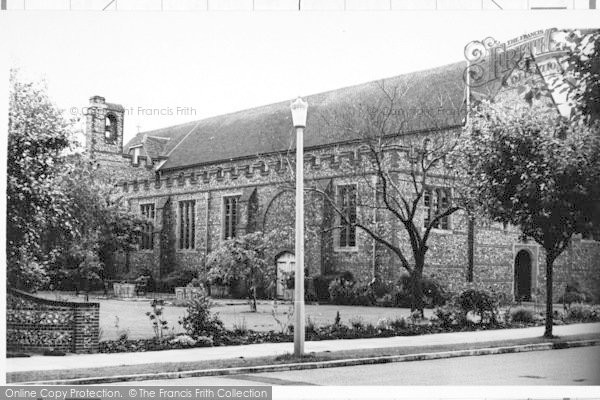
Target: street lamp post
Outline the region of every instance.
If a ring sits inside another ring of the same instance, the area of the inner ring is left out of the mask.
[[[304,200],[303,149],[303,133],[306,123],[308,104],[299,97],[290,106],[292,115],[293,125],[296,131],[296,207],[295,230],[295,256],[296,258],[295,269],[294,312],[295,318],[294,329],[294,355],[301,356],[304,351],[305,330],[304,287]]]

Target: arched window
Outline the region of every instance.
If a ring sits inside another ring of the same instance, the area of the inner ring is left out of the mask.
[[[108,114],[105,119],[105,139],[106,143],[114,144],[116,142],[117,136],[117,121],[116,117],[112,114]]]

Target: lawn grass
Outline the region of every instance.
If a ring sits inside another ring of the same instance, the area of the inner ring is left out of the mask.
[[[128,339],[149,339],[155,337],[151,322],[145,313],[151,310],[151,298],[126,300],[98,298],[98,294],[94,294],[90,296],[90,302],[98,302],[100,306],[100,321],[101,341],[108,340],[115,340],[123,333],[127,333]],[[217,313],[227,329],[233,330],[237,326],[243,325],[248,329],[261,332],[273,330],[278,332],[283,329],[273,316],[273,312],[284,325],[292,322],[289,314],[293,309],[293,303],[278,302],[275,309],[273,301],[265,300],[259,301],[257,312],[250,312],[250,308],[245,300],[233,299],[213,299],[214,305],[210,312]],[[333,323],[338,310],[343,324],[349,325],[349,319],[359,318],[366,323],[376,324],[379,319],[386,318],[394,319],[402,316],[406,318],[410,316],[410,309],[404,308],[355,306],[324,304],[314,304],[308,303],[305,308],[306,317],[316,324],[321,325]],[[177,322],[186,315],[186,307],[167,304],[163,310],[163,317],[168,323],[169,333],[177,334],[184,333],[184,328]],[[39,292],[38,296],[54,300],[83,301],[84,295],[76,296],[71,292]],[[434,311],[430,309],[425,309],[425,316],[430,317]],[[149,297],[154,297],[155,293],[148,293]]]
[[[66,370],[19,372],[8,373],[6,377],[7,383],[43,381],[69,379],[157,373],[243,367],[285,364],[303,362],[325,361],[349,359],[429,353],[510,346],[553,342],[558,343],[567,341],[600,339],[600,334],[588,334],[566,336],[548,339],[542,337],[475,343],[466,343],[446,345],[418,346],[372,349],[361,349],[332,352],[322,352],[310,353],[300,358],[287,354],[275,356],[244,359],[243,357],[231,359],[190,362],[178,362],[158,363],[138,365]]]

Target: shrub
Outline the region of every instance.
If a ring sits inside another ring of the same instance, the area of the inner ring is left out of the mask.
[[[193,279],[197,277],[197,270],[190,268],[184,268],[173,271],[161,280],[156,282],[157,289],[163,292],[172,293],[176,287],[183,287],[188,285]]]
[[[387,281],[382,280],[379,276],[376,276],[369,284],[372,290],[375,297],[377,298],[381,298],[387,295],[391,295],[394,290],[393,282]]]
[[[565,308],[569,308],[573,303],[577,303],[592,302],[594,296],[589,292],[581,288],[580,282],[574,280],[570,280],[567,284],[563,293],[559,298],[558,301],[564,304]]]
[[[390,322],[390,327],[395,330],[398,331],[404,329],[408,326],[408,324],[405,318],[401,316],[391,321]]]
[[[342,281],[349,282],[353,283],[356,282],[354,277],[352,273],[349,271],[345,271],[341,273],[338,278]]]
[[[535,321],[535,316],[533,311],[529,309],[522,307],[518,307],[513,310],[512,310],[510,314],[510,318],[512,322],[531,323]]]
[[[449,306],[442,306],[444,307],[439,307],[435,309],[434,314],[442,327],[447,328],[451,327],[455,323],[456,319],[455,320],[456,308]]]
[[[496,316],[497,312],[497,303],[495,299],[491,294],[483,290],[469,289],[460,294],[457,302],[465,314],[472,312],[480,316],[482,324],[486,322],[493,323],[497,322]]]
[[[392,320],[389,318],[381,318],[377,321],[376,326],[376,328],[382,330],[387,330],[391,329],[391,324]]]
[[[313,286],[317,300],[320,301],[325,301],[330,300],[329,286],[335,277],[333,276],[328,276],[318,275],[313,277]]]
[[[192,347],[196,345],[197,341],[188,335],[180,335],[169,341],[170,344],[179,344],[186,347]]]
[[[371,285],[370,284],[362,286],[356,285],[354,281],[350,281],[341,276],[331,282],[329,286],[330,299],[333,304],[344,305],[355,305],[370,306],[376,304],[376,299]]]
[[[441,285],[436,281],[431,278],[424,278],[422,281],[423,294],[425,298],[425,304],[429,306],[441,306],[445,304],[447,300],[447,296]]]
[[[152,312],[146,312],[146,314],[149,318],[152,324],[156,340],[157,339],[162,339],[166,330],[168,330],[168,322],[163,319],[163,315],[164,301],[159,299],[155,299],[151,301]]]
[[[340,278],[337,278],[331,282],[329,286],[329,292],[331,303],[345,305],[349,304],[353,301],[354,293],[353,289],[354,283],[344,280]]]
[[[318,334],[318,329],[316,323],[309,317],[307,317],[307,319],[305,327],[305,333],[308,334]]]
[[[565,318],[571,321],[582,322],[589,322],[600,321],[600,306],[595,306],[584,304],[573,304],[567,311]]]
[[[421,280],[423,299],[423,303],[425,307],[440,306],[445,304],[449,296],[444,291],[441,285],[440,285],[432,278],[423,277]],[[407,274],[403,274],[397,282],[397,289],[395,293],[395,306],[400,307],[410,307],[412,302],[412,277]]]
[[[135,280],[140,281],[145,280],[146,288],[147,291],[152,292],[155,290],[156,283],[153,277],[152,272],[149,268],[142,268],[139,272],[139,273]]]
[[[197,340],[201,337],[213,337],[218,336],[225,330],[222,322],[219,318],[217,314],[211,314],[210,309],[212,305],[209,299],[203,296],[198,297],[189,301],[187,308],[187,315],[183,318],[179,320],[179,322],[190,336]]]
[[[420,310],[414,310],[410,315],[410,320],[413,324],[422,319],[423,319],[423,316]]]
[[[370,285],[363,286],[354,286],[352,292],[352,299],[350,303],[352,305],[367,306],[371,306],[376,304],[376,300],[374,292]]]
[[[360,317],[354,317],[350,319],[349,322],[352,328],[356,330],[362,330],[365,326],[364,320]]]

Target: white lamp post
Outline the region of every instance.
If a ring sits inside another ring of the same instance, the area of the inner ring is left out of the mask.
[[[308,104],[299,97],[290,106],[292,115],[293,125],[296,131],[296,206],[295,229],[295,256],[296,258],[295,269],[294,312],[295,317],[294,330],[294,355],[301,356],[304,351],[305,330],[304,287],[304,198],[303,189],[304,185],[303,166],[303,131],[306,123]]]

